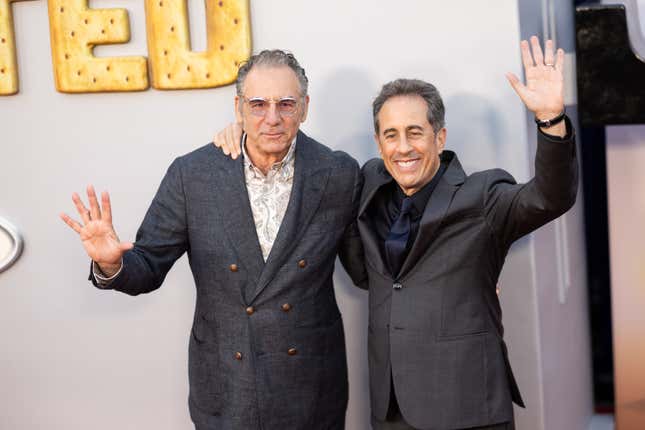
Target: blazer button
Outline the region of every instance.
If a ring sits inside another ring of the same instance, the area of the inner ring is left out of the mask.
[[[305,268],[307,264],[306,260],[304,259],[303,259],[298,262],[298,266],[301,268]]]
[[[231,264],[229,267],[230,271],[233,272],[237,272],[238,270],[238,266],[235,264]]]
[[[281,307],[281,309],[285,312],[287,312],[291,310],[292,306],[288,303],[284,303]]]
[[[297,354],[297,352],[296,348],[291,348],[287,351],[288,355],[293,356]]]
[[[393,284],[393,289],[398,290],[400,290],[402,288],[402,284],[398,282],[397,282]]]
[[[242,360],[243,356],[241,352],[236,352],[235,355],[235,359],[239,361],[240,360]]]
[[[249,316],[253,314],[255,311],[253,306],[250,306],[246,308],[246,312]]]

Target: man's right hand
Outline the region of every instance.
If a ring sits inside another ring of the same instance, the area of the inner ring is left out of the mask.
[[[213,144],[220,149],[227,155],[234,159],[237,159],[241,152],[240,142],[243,130],[241,124],[237,123],[232,123],[219,132],[217,134],[213,139]]]
[[[123,254],[134,246],[129,242],[120,242],[112,224],[112,213],[109,195],[106,191],[101,193],[101,204],[100,206],[94,189],[90,184],[87,189],[87,193],[90,209],[86,208],[77,193],[73,193],[72,198],[82,222],[82,224],[63,213],[60,214],[61,219],[70,227],[79,234],[82,243],[88,255],[99,267],[105,276],[110,277],[117,273],[121,266]]]

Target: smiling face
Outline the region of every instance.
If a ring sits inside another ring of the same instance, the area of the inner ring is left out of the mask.
[[[440,166],[439,154],[443,151],[446,138],[446,129],[444,128],[435,133],[427,118],[428,107],[423,98],[416,95],[392,96],[383,105],[378,114],[379,132],[375,136],[382,157],[386,168],[407,196],[414,194],[431,180]]]
[[[274,159],[279,162],[287,153],[291,143],[296,137],[300,124],[306,119],[309,97],[302,96],[299,81],[294,71],[287,66],[255,66],[247,75],[243,84],[243,95],[235,97],[235,108],[238,121],[242,123],[243,128],[247,135],[247,150],[252,158]],[[271,101],[264,115],[258,115],[253,113],[248,101],[259,98]],[[297,100],[297,107],[293,114],[280,114],[280,107],[275,101],[287,98]]]

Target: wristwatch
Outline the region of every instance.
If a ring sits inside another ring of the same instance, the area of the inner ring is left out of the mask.
[[[538,127],[542,127],[547,128],[559,123],[560,122],[564,119],[565,115],[565,111],[563,108],[563,110],[560,114],[555,117],[551,119],[543,120],[539,120],[536,116],[534,119]]]

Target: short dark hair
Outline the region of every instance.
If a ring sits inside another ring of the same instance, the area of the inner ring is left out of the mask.
[[[379,133],[379,128],[378,115],[384,104],[388,99],[398,96],[412,96],[417,95],[424,99],[427,105],[427,118],[435,133],[442,129],[445,124],[445,108],[440,93],[434,85],[418,79],[398,79],[385,84],[378,95],[373,102],[373,115],[374,127],[377,134]]]
[[[239,67],[236,83],[236,91],[239,96],[243,95],[243,85],[246,77],[253,67],[258,66],[264,66],[273,67],[286,66],[292,69],[295,73],[300,84],[301,96],[307,95],[308,85],[308,79],[306,76],[305,71],[300,65],[292,53],[277,49],[272,50],[264,50],[259,53],[252,56]]]

